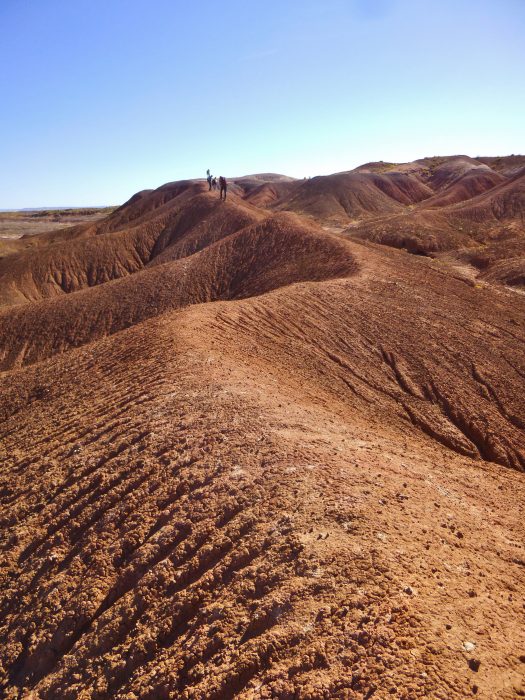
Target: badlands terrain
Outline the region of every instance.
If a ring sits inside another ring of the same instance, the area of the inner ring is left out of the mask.
[[[232,179],[225,203],[201,181],[175,182],[139,193],[106,217],[0,243],[0,515],[3,535],[0,552],[0,695],[10,700],[186,700],[457,699],[473,697],[508,700],[525,697],[525,558],[523,512],[525,489],[525,157],[475,158],[459,156],[425,159],[406,164],[370,163],[349,172],[303,180],[268,174]]]

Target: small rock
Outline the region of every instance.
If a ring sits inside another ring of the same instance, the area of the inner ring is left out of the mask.
[[[480,668],[481,662],[479,659],[478,659],[473,658],[469,659],[468,664],[469,668],[474,672],[478,672],[479,668]]]
[[[463,643],[463,649],[467,652],[472,652],[476,648],[476,644],[470,641],[467,641]]]
[[[403,590],[407,595],[413,595],[413,590],[410,586],[406,586]]]

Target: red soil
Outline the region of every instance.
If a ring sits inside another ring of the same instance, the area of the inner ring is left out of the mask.
[[[199,183],[175,183],[136,196],[101,223],[41,238],[37,248],[5,258],[0,269],[2,373],[0,377],[0,516],[6,536],[0,547],[0,688],[9,700],[138,699],[411,699],[515,698],[523,696],[525,555],[522,512],[525,462],[525,295],[474,277],[522,256],[519,222],[513,213],[522,183],[511,179],[469,200],[475,236],[489,235],[503,210],[510,231],[484,246],[486,257],[467,273],[474,234],[455,229],[466,204],[425,210],[425,201],[434,197],[428,173],[447,161],[408,164],[401,175],[369,170],[306,181],[261,183],[251,175],[225,203]],[[312,217],[329,227],[357,213],[368,219],[370,237],[386,212],[425,224],[436,238],[444,227],[454,249],[438,260],[326,232]],[[304,206],[307,216],[273,211]],[[451,187],[441,172],[443,194]]]
[[[419,202],[432,193],[423,183],[402,173],[395,173],[395,175],[352,172],[314,178],[301,182],[290,194],[280,201],[280,208],[302,213],[324,221],[344,222],[352,219],[375,214],[390,214],[400,210],[402,206]]]
[[[520,157],[510,157],[508,167],[504,166],[506,159],[470,159],[456,157],[449,159],[429,159],[394,167],[413,178],[419,178],[435,191],[433,195],[410,207],[405,207],[394,214],[383,214],[365,217],[353,222],[347,232],[352,238],[364,239],[404,249],[414,253],[430,255],[469,248],[473,262],[484,255],[483,248],[497,240],[498,258],[509,261],[514,247],[522,247],[525,240],[525,175],[522,168],[515,166]],[[506,272],[499,266],[490,279],[514,286],[521,286],[521,261],[514,261],[510,266],[504,265]],[[487,163],[497,160],[498,170],[491,170]],[[388,172],[385,177],[395,174]]]

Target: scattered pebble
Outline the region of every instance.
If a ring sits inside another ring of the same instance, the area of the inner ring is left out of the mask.
[[[478,672],[479,669],[481,664],[481,661],[477,659],[473,658],[469,659],[468,664],[469,668],[474,672]]]

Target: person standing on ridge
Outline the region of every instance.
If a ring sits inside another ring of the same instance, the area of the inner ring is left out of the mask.
[[[226,200],[227,190],[227,182],[225,177],[221,176],[219,178],[220,195],[220,199],[222,199],[223,198],[223,194],[224,192],[224,200]]]
[[[215,191],[217,188],[217,178],[215,177],[213,177],[212,182],[212,189]]]
[[[207,172],[207,180],[209,187],[209,191],[211,191],[212,187],[212,176],[210,172],[210,169],[208,169]]]

